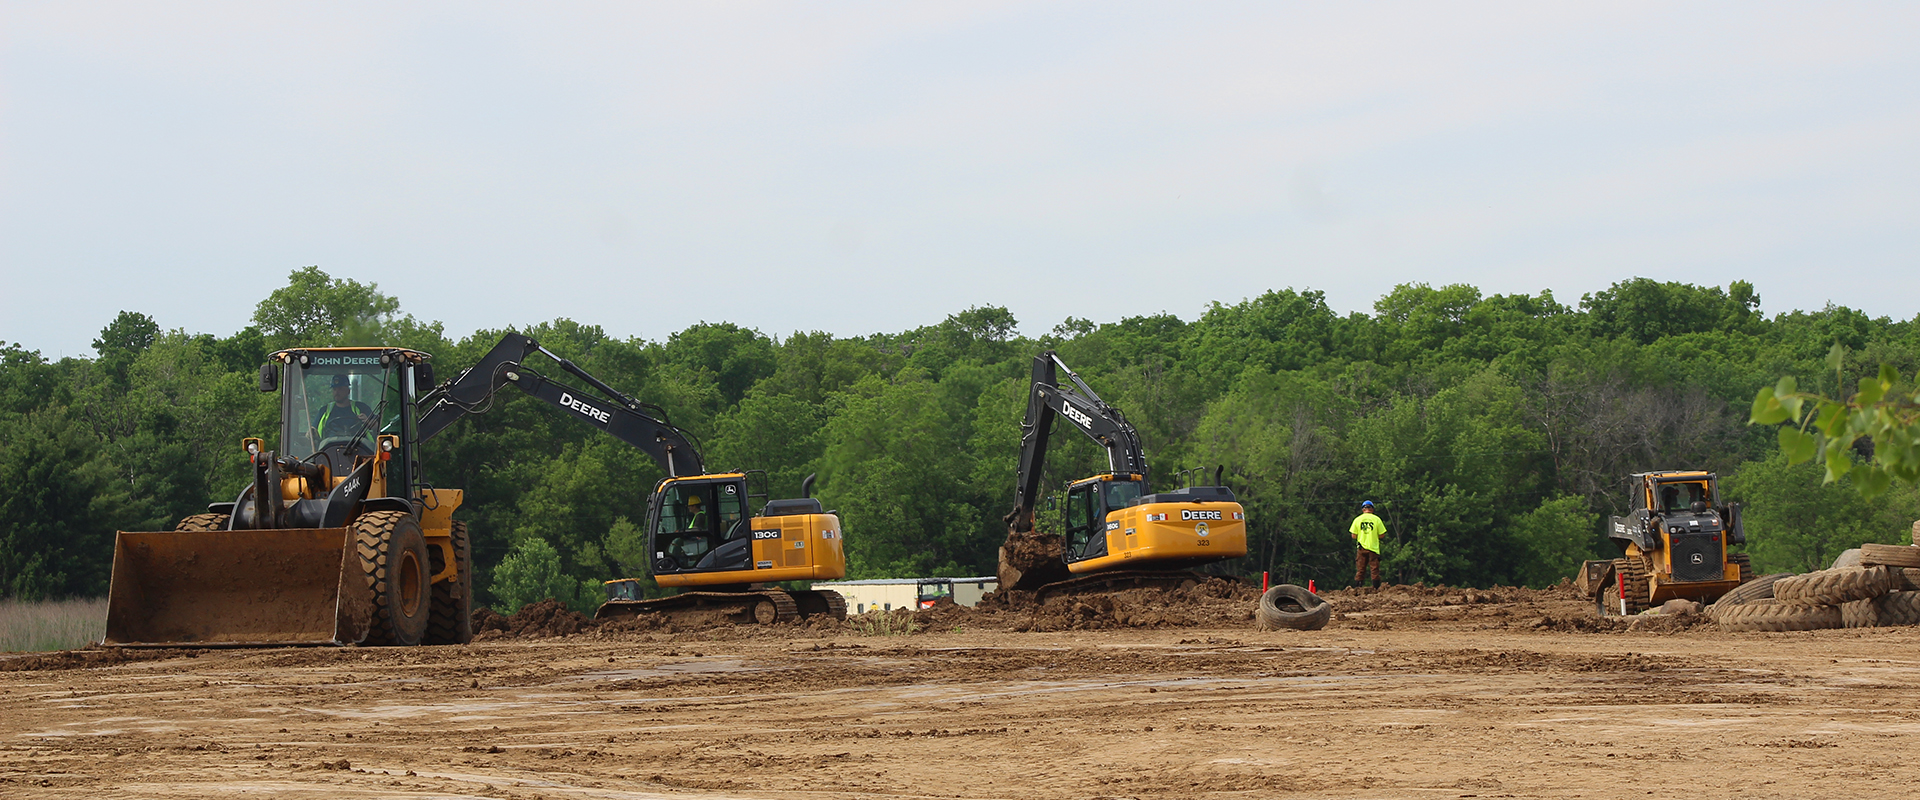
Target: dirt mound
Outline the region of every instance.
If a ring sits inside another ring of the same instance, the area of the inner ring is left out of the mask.
[[[1008,628],[1015,631],[1047,631],[1086,630],[1128,627],[1151,628],[1238,626],[1250,623],[1260,593],[1258,589],[1233,579],[1213,578],[1186,588],[1174,589],[1140,588],[1109,592],[1049,597],[1044,603],[1025,602],[1024,607],[987,608],[985,612],[1008,615]]]
[[[511,638],[547,638],[572,635],[593,627],[595,622],[567,608],[557,600],[548,599],[524,606],[520,611],[504,617],[485,607],[474,611],[472,620],[476,639]]]

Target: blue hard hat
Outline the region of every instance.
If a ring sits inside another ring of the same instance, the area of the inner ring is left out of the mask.
[[[1365,500],[1361,505],[1366,508],[1370,508],[1374,506],[1374,503],[1370,500]]]

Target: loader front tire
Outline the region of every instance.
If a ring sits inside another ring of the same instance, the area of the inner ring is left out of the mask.
[[[373,615],[365,644],[377,646],[413,646],[421,643],[427,630],[432,602],[429,581],[432,574],[425,539],[417,520],[407,512],[379,511],[362,514],[353,524],[356,548],[368,591],[372,593]]]
[[[181,519],[174,529],[175,531],[192,532],[200,532],[225,530],[229,524],[230,514],[205,513],[187,516]]]
[[[471,614],[471,548],[469,534],[463,521],[453,521],[451,535],[457,573],[455,580],[432,584],[430,616],[424,643],[432,645],[441,644],[468,644],[473,636]],[[432,573],[438,574],[444,565],[439,547],[430,547]]]

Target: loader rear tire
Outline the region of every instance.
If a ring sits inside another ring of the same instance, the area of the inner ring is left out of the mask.
[[[1803,605],[1770,600],[1755,600],[1722,610],[1714,619],[1723,631],[1768,631],[1773,632],[1815,630],[1842,627],[1841,609],[1831,605]]]
[[[1873,543],[1866,543],[1861,546],[1861,562],[1863,566],[1883,565],[1906,568],[1920,568],[1920,547],[1905,545],[1893,545]]]
[[[428,626],[423,643],[432,645],[443,644],[468,644],[473,636],[471,613],[472,577],[470,538],[464,521],[453,521],[451,525],[451,536],[457,574],[455,580],[432,584]],[[428,547],[433,574],[438,574],[444,566],[444,557],[438,547]]]
[[[205,513],[183,517],[175,527],[174,531],[197,532],[226,530],[231,516],[226,514]]]
[[[1893,580],[1887,568],[1846,568],[1822,570],[1780,579],[1774,586],[1774,598],[1787,603],[1835,606],[1848,602],[1874,598],[1885,594],[1891,590]]]
[[[431,604],[429,581],[432,573],[424,537],[417,520],[407,512],[379,511],[363,514],[352,524],[356,537],[356,546],[367,589],[373,596],[373,613],[366,644],[377,646],[412,646],[420,644],[427,630]]]
[[[1261,630],[1318,630],[1324,627],[1330,618],[1332,609],[1328,602],[1302,587],[1290,584],[1281,584],[1271,588],[1261,596],[1256,613],[1257,627]]]

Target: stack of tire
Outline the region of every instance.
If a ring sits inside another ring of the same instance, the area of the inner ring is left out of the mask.
[[[1866,543],[1860,550],[1859,566],[1844,566],[1797,575],[1778,574],[1759,577],[1725,594],[1707,610],[1723,631],[1795,631],[1831,628],[1858,628],[1920,625],[1920,547]]]

